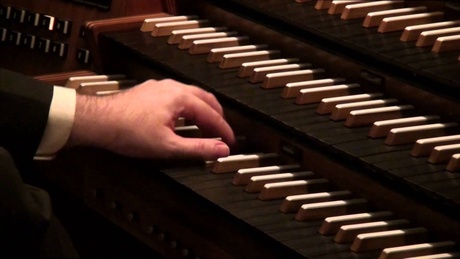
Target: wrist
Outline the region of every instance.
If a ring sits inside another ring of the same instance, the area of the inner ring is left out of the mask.
[[[112,114],[114,105],[110,105],[110,99],[113,99],[112,96],[97,96],[77,94],[76,103],[75,116],[68,144],[68,146],[93,146],[103,148],[108,148],[115,140],[117,131],[113,128],[115,124],[111,121],[114,117],[110,115]]]

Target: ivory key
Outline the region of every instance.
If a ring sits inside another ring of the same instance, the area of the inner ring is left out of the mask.
[[[370,1],[372,2],[358,3],[346,5],[341,15],[341,19],[346,20],[351,19],[362,18],[366,17],[367,14],[371,12],[381,11],[390,9],[403,8],[404,6],[404,1]]]
[[[239,46],[243,45],[247,43],[249,39],[249,37],[245,36],[235,36],[233,37],[225,37],[209,39],[194,40],[190,45],[189,49],[189,53],[192,54],[202,54],[209,53],[212,49],[219,48],[232,47]],[[187,48],[187,46],[184,47]]]
[[[445,136],[429,138],[418,139],[415,143],[411,152],[411,155],[417,157],[424,156],[428,156],[436,146],[448,145],[451,144],[460,143],[460,135],[448,135],[450,136]]]
[[[239,70],[238,75],[240,77],[250,77],[254,70],[254,69],[263,67],[281,65],[293,63],[299,61],[299,59],[295,58],[285,58],[281,59],[277,59],[258,61],[250,62],[246,62],[242,64]]]
[[[382,120],[374,122],[369,132],[368,136],[372,138],[376,138],[383,137],[387,136],[390,130],[394,128],[413,126],[431,123],[436,122],[440,120],[440,116],[434,115],[430,115],[426,116],[420,116],[403,118],[387,120]]]
[[[309,204],[305,204],[301,206],[301,207],[295,216],[295,219],[299,221],[303,221],[323,219],[329,217],[361,212],[367,211],[367,200],[363,199],[351,199],[349,200],[341,200],[324,202]]]
[[[267,74],[264,79],[261,87],[265,89],[275,88],[280,87],[284,87],[287,83],[294,82],[310,80],[319,79],[324,75],[325,71],[324,69],[304,69],[302,70],[293,71],[287,72],[283,72],[271,73]]]
[[[359,234],[354,241],[351,246],[351,250],[355,252],[363,252],[372,250],[383,249],[388,247],[392,247],[417,243],[422,242],[426,242],[428,238],[428,230],[420,227],[418,228],[403,229],[397,230],[393,230],[371,233]]]
[[[259,192],[262,190],[265,184],[270,183],[290,181],[304,179],[308,179],[312,178],[315,174],[311,171],[302,171],[300,172],[290,172],[273,174],[265,175],[252,176],[249,181],[245,189],[245,191],[250,193]]]
[[[280,51],[276,50],[262,50],[258,51],[247,52],[227,54],[224,55],[222,60],[219,65],[219,68],[223,69],[234,68],[241,66],[243,63],[247,62],[263,60],[266,60],[274,58],[278,58],[280,55]]]
[[[225,54],[249,52],[266,49],[269,47],[265,44],[260,44],[262,45],[248,45],[229,47],[224,47],[212,49],[210,51],[207,58],[207,62],[212,63],[217,63],[222,61]]]
[[[381,23],[384,18],[411,14],[419,13],[427,11],[427,7],[423,6],[419,6],[417,7],[401,8],[390,10],[379,11],[368,13],[364,21],[363,22],[362,26],[367,28],[374,27],[378,27]]]
[[[245,154],[233,155],[217,159],[211,172],[218,173],[222,173],[235,172],[240,169],[247,168],[263,166],[272,165],[278,163],[279,156],[275,153],[257,153],[253,154]]]
[[[250,183],[252,177],[262,175],[267,175],[280,173],[285,172],[298,170],[301,166],[297,164],[289,164],[287,165],[273,165],[260,167],[248,168],[239,169],[236,173],[232,182],[235,185],[245,185]]]
[[[175,30],[171,32],[171,34],[168,39],[167,43],[170,44],[179,44],[181,39],[186,35],[209,33],[222,32],[227,30],[227,27],[204,27],[200,28],[196,28],[179,30]]]
[[[424,243],[404,246],[392,247],[383,249],[378,259],[392,259],[407,258],[417,256],[431,255],[439,253],[448,252],[452,251],[456,246],[455,242],[451,241],[440,241],[442,242]]]
[[[304,193],[326,191],[329,185],[329,181],[326,179],[312,179],[308,180],[296,180],[283,182],[271,183],[265,184],[258,197],[261,200],[269,200],[283,198],[290,195],[300,194]]]
[[[297,97],[302,89],[312,88],[326,86],[330,86],[345,82],[345,78],[329,78],[327,79],[321,79],[313,80],[288,83],[286,85],[283,89],[283,91],[281,95],[282,98],[293,98]]]
[[[326,217],[323,222],[318,232],[323,235],[331,235],[336,234],[339,230],[341,226],[346,225],[362,223],[375,221],[382,220],[390,219],[394,216],[392,212],[388,211],[375,211],[377,212],[360,213],[327,217]]]
[[[298,104],[303,104],[318,103],[324,98],[342,96],[352,94],[352,92],[361,86],[358,84],[343,84],[339,85],[327,86],[304,89],[300,90],[300,94],[297,97],[295,103]]]
[[[280,211],[284,213],[290,213],[297,212],[303,204],[316,203],[344,199],[348,199],[352,197],[352,192],[345,190],[341,191],[324,192],[304,194],[292,195],[286,197],[280,207]]]
[[[187,21],[168,22],[155,24],[154,28],[151,33],[151,36],[156,37],[164,36],[168,36],[173,32],[171,31],[182,29],[188,29],[204,27],[209,25],[209,21],[207,20],[185,20]]]
[[[425,125],[413,126],[399,128],[395,128],[390,131],[384,142],[385,144],[390,145],[395,145],[413,143],[420,139],[441,136],[446,135],[452,132],[458,128],[458,124],[453,122],[448,123],[434,123]]]

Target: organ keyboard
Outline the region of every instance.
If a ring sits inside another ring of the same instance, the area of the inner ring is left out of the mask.
[[[85,179],[82,190],[75,190],[89,205],[153,248],[168,256],[226,258],[236,257],[381,258],[401,258],[440,254],[447,257],[459,257],[460,227],[458,212],[460,199],[459,180],[458,118],[460,111],[457,97],[451,94],[460,86],[459,42],[455,29],[426,33],[425,28],[457,28],[456,4],[452,1],[336,1],[253,0],[210,1],[177,2],[177,18],[183,21],[146,20],[140,29],[102,33],[99,37],[104,72],[115,73],[122,71],[139,80],[161,75],[198,85],[214,93],[223,104],[229,121],[237,133],[248,141],[239,154],[235,149],[232,156],[203,164],[187,160],[174,165],[120,158],[114,155],[85,150],[78,159],[81,165],[69,171]],[[65,151],[54,163],[60,168],[68,168],[64,162],[74,157],[73,151]],[[153,167],[161,171],[152,176]]]

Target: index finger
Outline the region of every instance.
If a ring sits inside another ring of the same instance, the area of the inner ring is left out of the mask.
[[[222,116],[223,116],[223,109],[221,105],[215,96],[211,93],[200,88],[196,86],[189,86],[188,89],[191,93],[206,103],[210,106]]]
[[[222,108],[219,103],[220,112],[213,107],[209,103],[195,95],[190,95],[184,99],[183,106],[184,108],[181,114],[181,116],[194,122],[198,127],[202,131],[207,135],[215,137],[221,137],[224,142],[230,145],[235,143],[235,139],[233,131],[230,126],[226,121],[223,116]]]

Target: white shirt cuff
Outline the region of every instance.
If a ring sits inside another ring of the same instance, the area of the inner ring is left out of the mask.
[[[70,135],[74,119],[76,104],[76,91],[73,89],[55,86],[54,89],[52,101],[50,107],[48,121],[42,139],[35,156],[34,159],[39,160],[49,160],[54,158],[56,154],[66,143]]]

